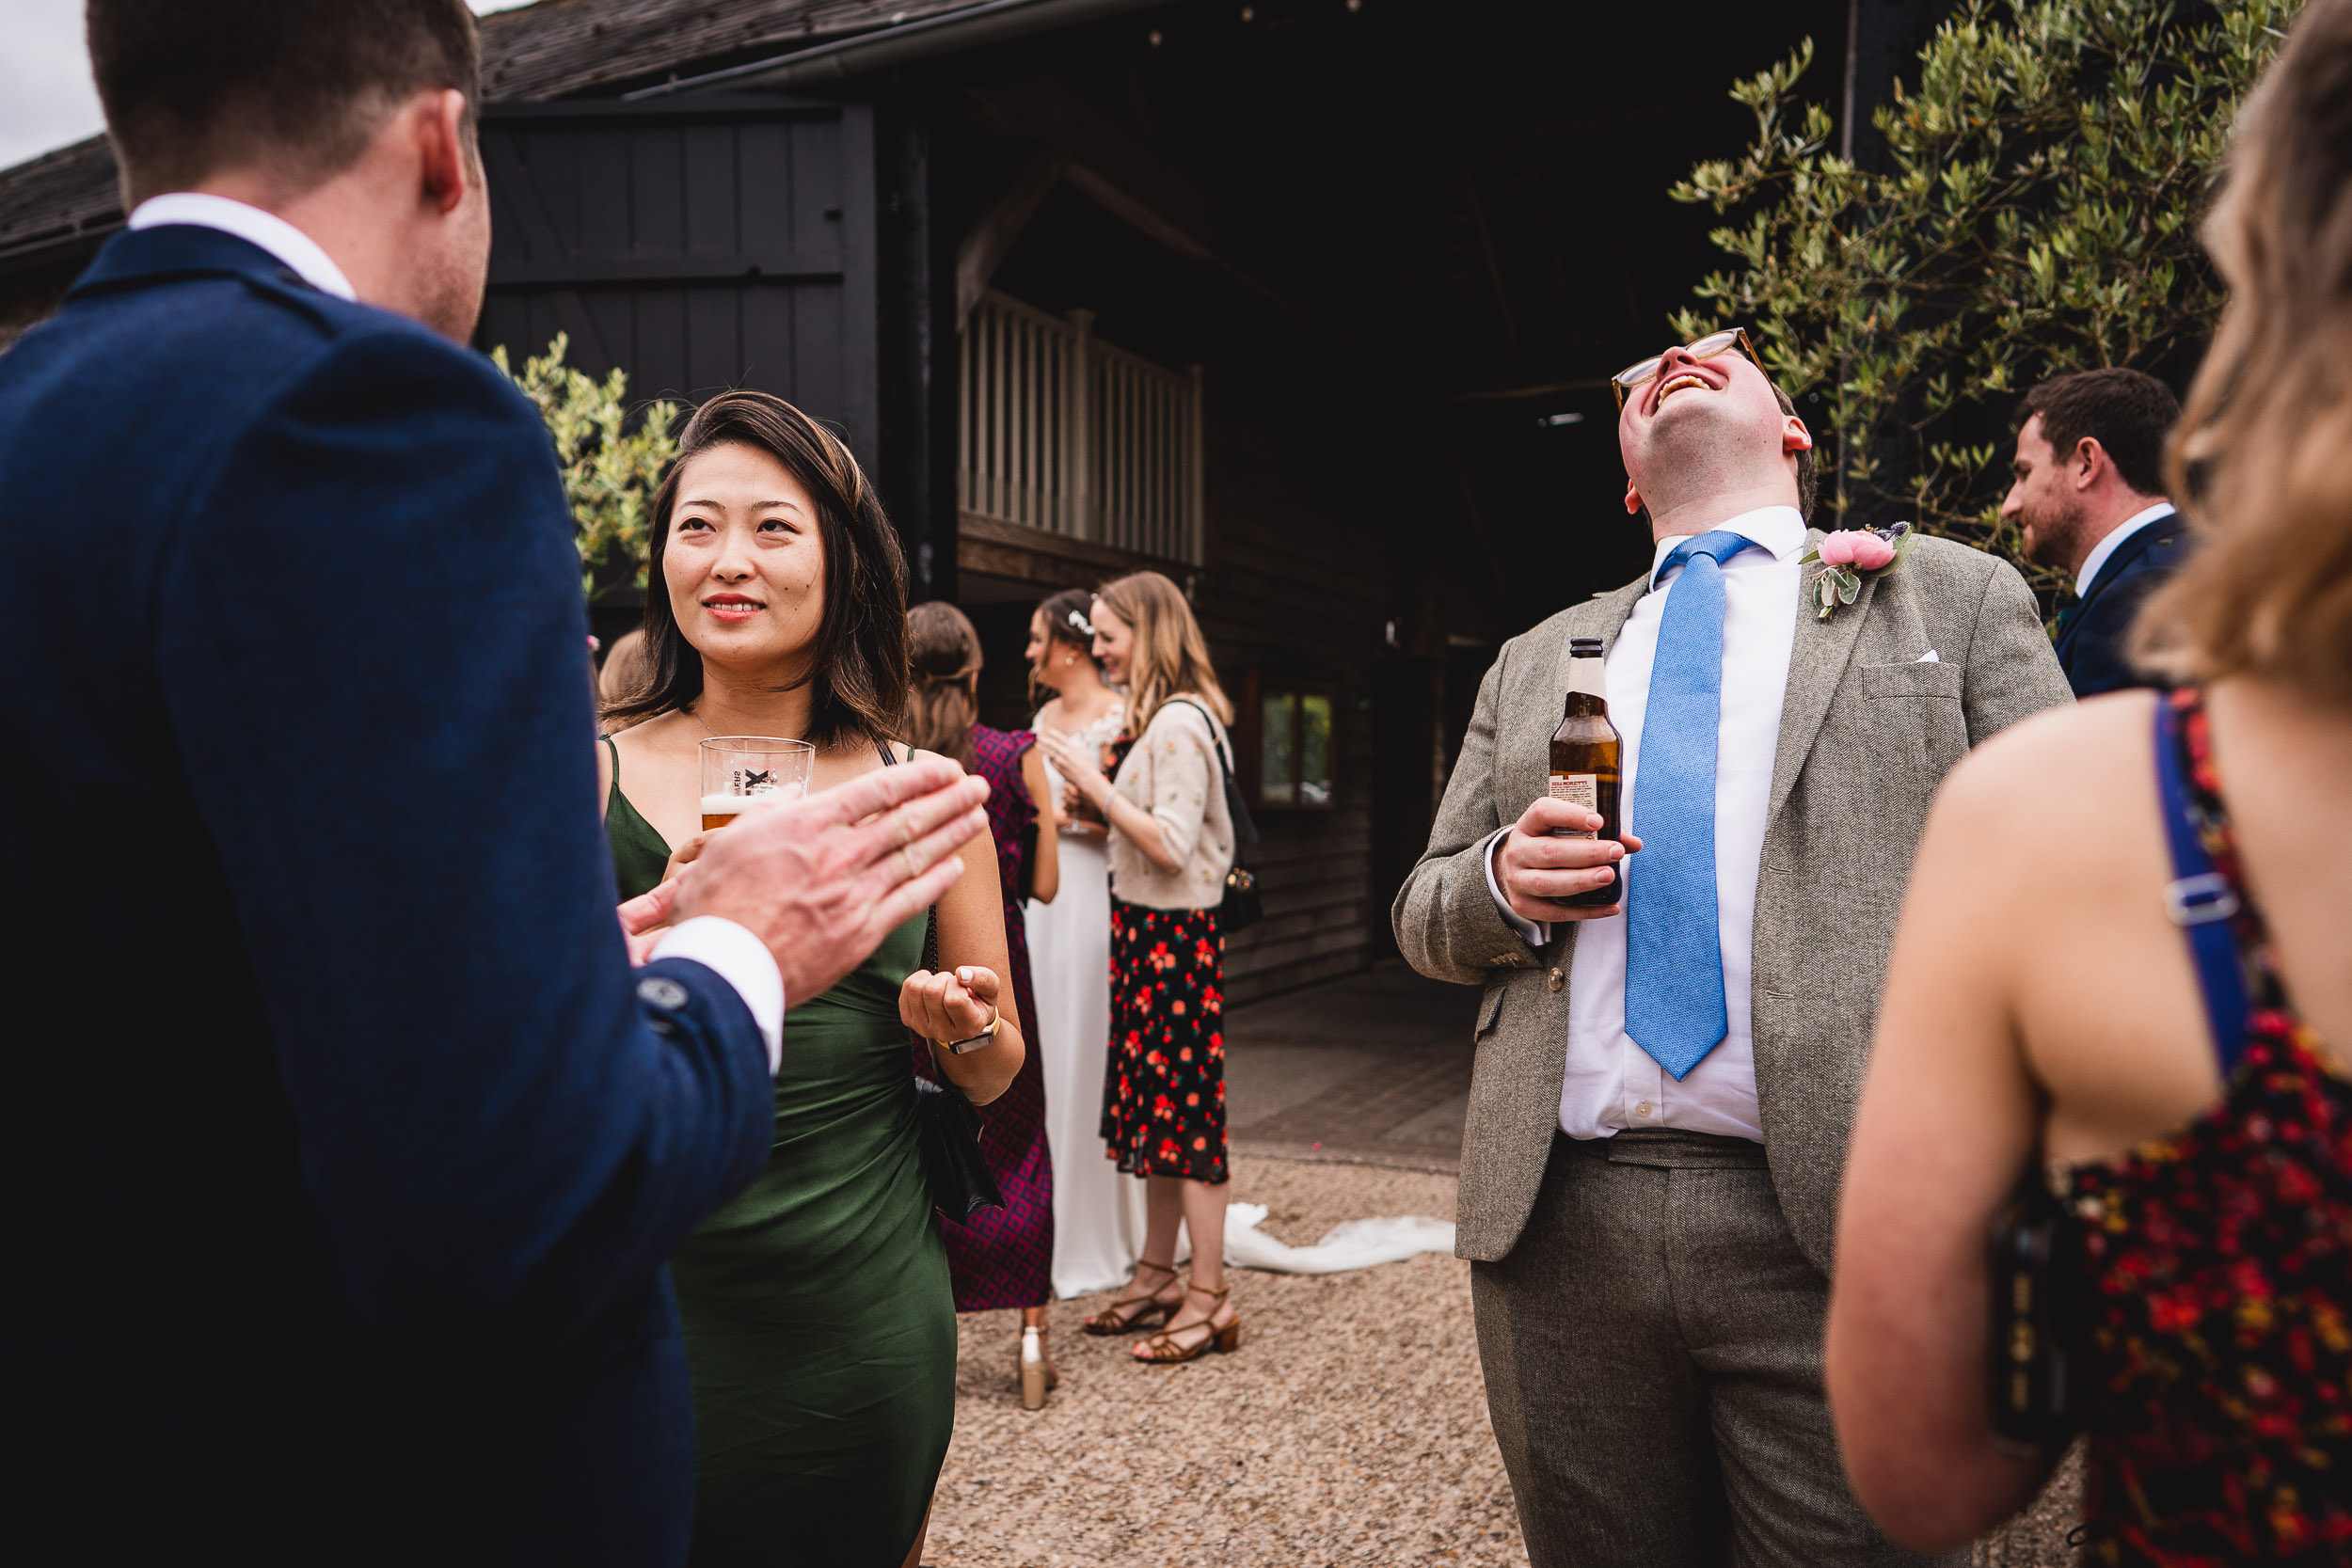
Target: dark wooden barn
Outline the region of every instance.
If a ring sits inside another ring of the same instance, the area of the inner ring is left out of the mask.
[[[485,137],[497,238],[480,342],[524,357],[564,331],[580,367],[627,369],[634,393],[695,398],[735,384],[771,389],[839,425],[877,478],[906,541],[920,594],[962,603],[988,639],[990,720],[1025,721],[1020,649],[1030,609],[1045,594],[1149,565],[1187,586],[1243,717],[1241,768],[1263,826],[1268,919],[1235,942],[1227,973],[1236,1001],[1364,968],[1387,951],[1386,904],[1421,843],[1478,681],[1502,637],[1642,569],[1647,542],[1623,514],[1607,373],[1664,341],[1667,317],[1708,266],[1707,217],[1664,197],[1696,159],[1734,152],[1751,130],[1724,89],[1809,36],[1820,48],[1813,90],[1853,126],[1947,6],[1936,0],[1793,0],[1784,7],[1573,6],[1536,0],[544,0],[485,18]],[[106,144],[96,138],[0,173],[0,343],[43,314],[122,216]],[[599,609],[607,631],[634,616],[625,604]]]

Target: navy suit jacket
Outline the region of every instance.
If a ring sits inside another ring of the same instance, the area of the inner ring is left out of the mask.
[[[318,293],[257,246],[212,230],[172,225],[114,237],[52,319],[0,356],[0,816],[13,847],[0,945],[16,1022],[5,1035],[8,1409],[17,1458],[0,1469],[0,1558],[12,1562],[668,1563],[683,1558],[693,1482],[691,1408],[665,1257],[760,1167],[772,1134],[765,1045],[740,999],[700,964],[628,966],[596,793],[585,626],[569,519],[547,436],[532,408],[485,360],[397,316]]]
[[[2177,512],[2146,525],[2121,544],[2106,561],[2078,604],[2063,616],[2054,648],[2077,699],[2111,690],[2148,686],[2151,681],[2135,670],[2127,656],[2128,634],[2141,606],[2185,560],[2192,545],[2186,520]]]

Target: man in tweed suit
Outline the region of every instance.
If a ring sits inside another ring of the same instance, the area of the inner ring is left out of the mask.
[[[1994,556],[1929,537],[1822,619],[1814,594],[1811,436],[1734,334],[1721,334],[1625,372],[1619,429],[1630,512],[1646,515],[1658,548],[1649,575],[1562,612],[1506,644],[1486,677],[1428,847],[1393,906],[1401,950],[1427,976],[1484,987],[1460,1185],[1458,1251],[1473,1262],[1473,1304],[1491,1415],[1536,1568],[1911,1562],[1874,1530],[1848,1489],[1822,1393],[1820,1351],[1839,1177],[1895,921],[1919,831],[1939,779],[1979,740],[2070,695],[2022,578]],[[1567,688],[1571,639],[1601,640],[1613,719],[1625,737],[1624,847],[1584,836],[1601,818],[1548,794],[1548,742]],[[1622,871],[1621,904],[1593,911],[1556,901],[1609,883]],[[1987,873],[2031,878],[2030,857],[1988,845]]]

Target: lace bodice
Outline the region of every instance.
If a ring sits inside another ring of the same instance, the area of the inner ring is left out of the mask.
[[[1090,724],[1066,732],[1083,748],[1091,748],[1098,755],[1122,734],[1125,721],[1124,702],[1115,699],[1109,709]],[[1067,783],[1049,763],[1045,766],[1057,803],[1060,800]],[[1041,731],[1046,728],[1041,708],[1032,721],[1032,731]]]

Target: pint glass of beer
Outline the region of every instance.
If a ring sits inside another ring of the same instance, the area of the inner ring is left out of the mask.
[[[805,794],[815,754],[814,746],[799,740],[755,736],[717,736],[700,741],[702,828],[707,832],[726,825],[740,812],[762,801],[796,799]]]

